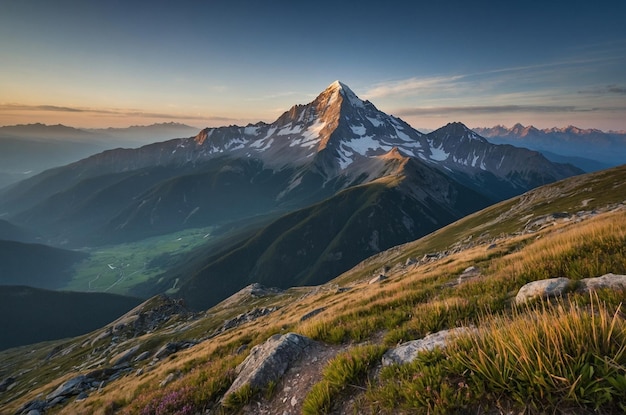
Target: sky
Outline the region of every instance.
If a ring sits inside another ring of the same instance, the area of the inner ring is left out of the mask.
[[[369,100],[380,110],[399,117],[418,129],[434,129],[457,120],[471,127],[522,124],[545,128],[570,125],[607,130],[626,130],[626,0],[472,1],[433,0],[427,1],[254,1],[242,0],[168,1],[0,0],[0,125],[37,123],[62,124],[82,128],[122,127],[176,121],[201,128],[273,121],[294,104],[307,104],[336,79],[349,86],[360,98]]]

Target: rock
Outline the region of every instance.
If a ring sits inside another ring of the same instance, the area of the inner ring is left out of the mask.
[[[459,275],[457,282],[457,284],[459,284],[469,279],[471,279],[479,276],[481,272],[479,268],[475,266],[471,266],[467,268]]]
[[[148,358],[151,354],[151,352],[149,351],[144,351],[136,357],[133,361],[135,362],[144,360]]]
[[[248,286],[244,289],[248,289],[250,294],[255,297],[265,297],[265,296],[278,294],[283,292],[283,290],[275,287],[268,288],[258,283],[253,283]]]
[[[136,354],[140,347],[137,345],[125,351],[110,359],[110,363],[112,366],[116,366],[127,362]]]
[[[10,385],[14,383],[16,379],[13,377],[8,377],[6,378],[0,382],[0,392],[2,392],[6,391],[9,387]]]
[[[89,394],[87,392],[83,391],[77,396],[76,401],[78,402],[83,401],[88,398]]]
[[[164,380],[160,382],[159,386],[162,387],[164,387],[173,381],[177,378],[177,374],[175,373],[170,373]]]
[[[322,307],[311,311],[312,312],[307,313],[300,318],[300,322],[306,321],[307,320],[313,317],[322,312],[326,309],[326,307]]]
[[[233,383],[222,399],[222,403],[230,394],[234,393],[244,386],[248,385],[257,390],[264,389],[270,381],[276,381],[283,375],[290,365],[298,360],[301,355],[311,344],[312,340],[306,337],[293,333],[289,333],[284,335],[275,335],[269,338],[265,343],[256,346],[252,348],[247,358],[237,367],[236,372],[239,374]]]
[[[600,289],[609,289],[620,290],[626,288],[626,275],[618,275],[610,273],[599,277],[582,279],[580,282],[582,286],[581,289],[583,291],[594,291]]]
[[[522,304],[530,300],[537,298],[548,298],[562,295],[567,290],[571,283],[571,279],[561,277],[560,278],[556,278],[534,281],[522,286],[518,292],[515,300],[516,304]]]
[[[168,356],[181,350],[189,348],[197,344],[197,341],[181,341],[179,342],[168,342],[157,351],[154,356],[155,359],[162,359]]]
[[[372,284],[379,283],[387,279],[387,278],[385,275],[381,274],[376,277],[372,278],[369,282],[369,284]]]
[[[45,410],[47,405],[45,401],[39,400],[32,400],[23,405],[17,412],[19,414],[29,414],[27,415],[34,414],[32,415],[40,414]]]
[[[82,392],[86,384],[88,383],[86,375],[79,375],[63,383],[59,386],[53,392],[46,396],[47,401],[51,402],[60,397],[64,397],[73,395],[77,395]]]
[[[277,310],[280,307],[271,307],[267,308],[263,307],[264,308],[256,308],[246,313],[240,314],[234,318],[225,321],[221,327],[215,330],[211,336],[212,337],[225,331],[239,326],[246,323],[253,321],[261,317],[269,314]]]
[[[383,355],[382,360],[383,366],[388,366],[394,364],[404,364],[412,362],[420,352],[433,350],[438,347],[444,347],[449,340],[455,337],[465,334],[472,333],[476,329],[465,327],[459,327],[434,333],[426,336],[422,339],[406,342],[395,348],[388,351]]]

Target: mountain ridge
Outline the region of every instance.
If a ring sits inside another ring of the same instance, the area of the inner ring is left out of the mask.
[[[185,275],[165,273],[138,288],[144,297],[175,286],[200,308],[207,307],[257,278],[282,287],[329,279],[375,252],[421,236],[489,204],[523,192],[537,186],[583,172],[571,166],[554,164],[535,152],[491,144],[459,122],[424,135],[400,119],[378,110],[371,102],[361,100],[345,85],[337,80],[306,105],[295,105],[272,122],[204,129],[194,136],[168,140],[134,149],[109,150],[34,177],[3,193],[0,206],[16,224],[36,229],[53,243],[69,247],[84,247],[131,242],[192,228],[234,229],[247,236],[238,241],[242,259],[229,268],[227,255],[217,258],[205,254],[191,264],[180,263],[175,269],[186,269]],[[211,298],[199,299],[193,287],[233,277],[228,270],[238,269],[233,283],[215,291]],[[281,266],[279,258],[294,258],[292,280],[280,278]],[[267,244],[259,244],[245,227],[254,221],[256,233],[272,236]],[[312,239],[298,238],[290,229],[297,226],[311,230]],[[343,217],[346,223],[337,223],[333,216]],[[321,261],[316,255],[324,254],[330,261]],[[254,218],[265,218],[262,224]],[[215,247],[207,243],[210,252]]]
[[[525,147],[542,152],[551,153],[561,156],[576,157],[584,159],[589,159],[596,163],[601,163],[606,166],[616,166],[626,162],[623,155],[626,151],[626,133],[610,131],[606,132],[596,129],[584,129],[573,126],[538,129],[532,126],[524,126],[519,123],[510,128],[502,126],[473,128],[476,132],[488,138],[490,142],[498,144],[508,144]]]

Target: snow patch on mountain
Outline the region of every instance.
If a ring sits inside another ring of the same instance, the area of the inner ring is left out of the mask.
[[[354,134],[358,135],[359,136],[363,136],[365,135],[367,130],[365,126],[361,125],[356,126],[354,125],[350,126],[350,127]]]
[[[441,148],[430,147],[431,152],[430,159],[434,161],[443,161],[447,159],[451,155]]]

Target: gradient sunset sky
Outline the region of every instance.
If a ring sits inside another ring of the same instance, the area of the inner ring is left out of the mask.
[[[594,1],[365,1],[132,1],[0,0],[0,125],[36,123],[63,124],[78,127],[121,127],[174,121],[200,127],[273,121],[293,104],[306,104],[336,79],[348,85],[361,99],[369,99],[381,110],[404,119],[417,129],[433,129],[458,120],[472,127],[528,123],[541,128],[566,125],[607,130],[626,130],[626,0]]]

